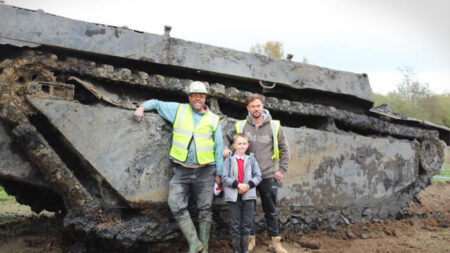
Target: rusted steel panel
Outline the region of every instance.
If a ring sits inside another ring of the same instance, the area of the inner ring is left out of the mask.
[[[204,44],[148,33],[144,33],[127,29],[73,20],[44,13],[22,9],[5,5],[0,5],[0,15],[3,19],[0,23],[0,44],[8,44],[18,46],[32,46],[43,45],[64,48],[86,52],[170,65],[205,72],[236,78],[267,82],[268,86],[274,83],[296,89],[310,89],[351,96],[373,103],[373,95],[366,75],[334,70],[316,66],[272,58]]]
[[[341,208],[390,198],[416,180],[419,167],[415,142],[398,140],[339,134],[303,128],[299,129],[285,128],[286,136],[290,140],[291,158],[289,169],[279,193],[281,206],[292,206],[334,207]],[[73,146],[111,186],[131,204],[154,202],[162,203],[166,201],[170,169],[168,154],[170,143],[170,125],[154,113],[147,113],[145,122],[139,124],[133,121],[130,111],[97,105],[93,107],[73,102],[33,98],[31,102],[40,111],[48,117],[51,122],[69,141]],[[392,202],[399,207],[398,203]]]
[[[417,180],[419,174],[418,151],[419,144],[415,142],[385,138],[374,138],[355,135],[339,134],[309,129],[303,129],[285,128],[286,136],[290,140],[291,158],[288,174],[283,179],[283,186],[279,191],[280,204],[286,206],[298,205],[306,207],[343,209],[350,206],[364,205],[392,199],[398,193]],[[391,201],[391,206],[402,207],[395,201]]]
[[[56,127],[97,173],[124,199],[131,205],[138,205],[146,203],[166,203],[168,195],[168,186],[170,169],[170,163],[168,156],[171,138],[170,127],[158,116],[151,113],[147,114],[144,122],[138,123],[133,120],[131,111],[98,105],[94,106],[83,105],[78,103],[52,99],[29,98],[30,102],[49,119],[52,125]]]
[[[17,180],[26,183],[42,187],[48,187],[41,173],[35,168],[31,165],[29,161],[24,158],[20,153],[20,149],[13,143],[13,139],[9,136],[1,121],[0,122],[0,178],[12,180]]]

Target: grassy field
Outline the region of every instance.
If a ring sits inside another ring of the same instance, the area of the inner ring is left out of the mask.
[[[5,201],[14,199],[14,197],[7,194],[4,190],[4,189],[0,184],[0,201]]]
[[[441,178],[433,178],[433,181],[450,181],[450,164],[444,164],[442,167],[441,172],[437,175],[434,177],[447,177],[447,179]]]
[[[5,192],[3,187],[0,184],[0,206],[3,205],[10,205],[16,202],[14,197],[9,195]],[[17,218],[15,214],[7,213],[9,212],[4,212],[2,208],[0,208],[0,225],[6,223],[13,221],[15,221]]]

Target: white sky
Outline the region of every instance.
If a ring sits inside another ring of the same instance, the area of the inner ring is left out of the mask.
[[[244,51],[248,51],[252,45],[272,40],[283,42],[285,53],[294,53],[294,61],[302,61],[303,57],[307,58],[309,63],[338,70],[368,74],[373,92],[385,94],[395,89],[402,77],[397,68],[407,66],[414,68],[418,81],[430,84],[431,89],[436,93],[450,92],[450,0],[299,0],[295,1],[241,0],[214,1],[214,0],[185,1],[169,0],[160,1],[140,0],[131,1],[105,0],[80,0],[76,1],[58,0],[3,0],[7,4],[32,9],[41,9],[48,13],[85,21],[117,26],[126,26],[132,29],[151,33],[162,34],[164,25],[172,25],[172,37]]]

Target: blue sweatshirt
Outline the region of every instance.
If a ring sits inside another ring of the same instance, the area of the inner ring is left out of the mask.
[[[172,102],[165,102],[154,99],[152,99],[145,102],[140,106],[144,107],[145,111],[152,110],[157,110],[159,115],[173,124],[175,120],[177,110],[180,103]],[[220,123],[219,123],[216,130],[213,134],[215,145],[215,155],[216,175],[222,175],[223,155],[223,141]],[[199,164],[197,160],[195,142],[191,141],[188,148],[188,153],[187,160],[182,164],[191,165],[197,165]],[[193,114],[194,127],[196,127],[205,112],[203,113],[197,113],[192,110]],[[171,157],[170,157],[172,160],[177,160]]]

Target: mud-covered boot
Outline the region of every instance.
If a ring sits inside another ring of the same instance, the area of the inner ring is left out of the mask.
[[[199,252],[203,249],[203,245],[199,240],[198,238],[196,229],[191,219],[185,219],[183,220],[178,222],[179,225],[181,230],[189,245],[189,253],[195,253]]]
[[[272,244],[274,248],[276,253],[288,253],[288,251],[284,248],[283,247],[281,244],[281,237],[279,236],[275,236],[277,237],[272,237]]]
[[[205,222],[201,222],[199,225],[199,238],[200,240],[203,244],[203,250],[200,252],[204,253],[208,253],[209,240],[211,227],[211,223]]]
[[[249,253],[249,249],[248,251],[249,245],[249,236],[247,235],[245,236],[241,236],[241,253]]]
[[[235,253],[240,253],[241,251],[240,252],[241,246],[241,237],[232,237],[232,252]]]
[[[254,248],[256,245],[256,236],[254,235],[250,235],[248,239],[248,251],[251,252]]]

